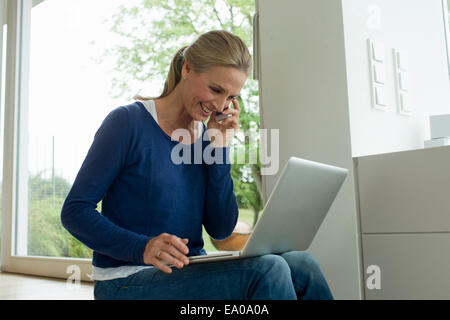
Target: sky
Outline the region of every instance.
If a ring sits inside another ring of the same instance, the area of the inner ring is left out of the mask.
[[[55,172],[73,183],[91,144],[95,133],[108,113],[119,106],[133,102],[124,100],[115,100],[111,97],[112,63],[106,63],[99,65],[91,59],[98,57],[108,48],[120,43],[120,39],[111,32],[103,21],[112,15],[118,5],[123,4],[129,6],[141,0],[80,0],[76,1],[60,0],[46,0],[32,9],[30,55],[30,81],[28,130],[29,138],[29,149],[28,166],[31,173],[46,170],[45,176],[50,178],[52,165],[52,137],[55,136]],[[131,95],[143,90],[144,94],[155,94],[160,92],[161,83],[147,83],[132,89]]]

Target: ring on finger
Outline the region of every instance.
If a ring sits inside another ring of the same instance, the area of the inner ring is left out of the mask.
[[[163,251],[159,250],[156,255],[157,258],[160,258],[160,256],[162,252]]]

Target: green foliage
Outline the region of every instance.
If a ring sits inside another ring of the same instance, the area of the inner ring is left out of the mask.
[[[29,178],[29,188],[30,194],[28,224],[28,255],[35,256],[67,257],[78,258],[92,258],[92,250],[88,248],[72,236],[61,224],[60,213],[65,199],[70,189],[70,183],[61,177],[55,176],[55,183],[50,179],[43,179],[41,173]],[[53,183],[59,187],[55,189],[55,195],[52,194],[53,190]]]
[[[57,175],[52,179],[43,179],[42,176],[45,173],[42,171],[37,174],[30,177],[29,182],[29,201],[42,200],[52,196],[57,195],[61,198],[65,198],[69,192],[71,187],[70,183],[63,178]]]
[[[117,11],[108,22],[112,32],[122,37],[123,43],[107,50],[99,61],[110,56],[114,57],[116,75],[112,84],[112,93],[116,98],[128,95],[130,99],[135,94],[130,92],[129,83],[139,82],[144,83],[150,80],[164,80],[169,68],[172,57],[179,48],[192,42],[201,34],[214,29],[221,29],[229,31],[239,36],[251,47],[252,39],[252,15],[254,11],[254,1],[248,0],[228,0],[224,1],[208,0],[142,0],[138,6],[121,5]]]

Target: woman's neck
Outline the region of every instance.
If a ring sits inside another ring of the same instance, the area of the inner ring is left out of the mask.
[[[199,134],[196,129],[195,122],[191,115],[187,112],[180,95],[176,89],[173,92],[167,96],[160,99],[154,99],[155,107],[158,118],[158,123],[162,130],[166,132],[167,135],[172,136],[173,131],[180,129],[184,129],[189,130],[192,138],[190,143],[192,143],[198,138],[197,135]],[[184,143],[188,143],[186,140]]]
[[[158,116],[158,122],[162,122],[171,129],[174,130],[182,128],[187,129],[192,129],[194,125],[194,120],[191,115],[187,112],[185,107],[176,87],[175,90],[167,96],[160,99],[155,99],[155,104],[156,112]]]

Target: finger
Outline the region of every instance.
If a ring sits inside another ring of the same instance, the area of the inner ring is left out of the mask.
[[[235,132],[238,132],[240,130],[240,126],[238,122],[233,122],[230,126],[230,128],[235,130]]]
[[[240,112],[241,112],[241,108],[240,108],[238,100],[235,98],[233,98],[232,101],[233,105],[237,111],[238,110]]]
[[[223,109],[222,113],[227,114],[231,113],[233,114],[237,113],[238,115],[241,111],[239,104],[236,99],[232,99],[232,103],[225,108]],[[232,104],[234,108],[231,107]]]
[[[209,121],[218,122],[216,120],[216,116],[215,112],[212,112],[210,116]]]
[[[240,126],[238,121],[236,120],[234,121],[230,121],[230,122],[227,126],[226,130],[234,130],[235,134],[236,133],[240,130]]]
[[[155,258],[152,264],[159,269],[164,272],[168,274],[170,274],[172,273],[172,269],[167,265],[160,261],[159,259]]]
[[[182,253],[184,254],[188,254],[189,250],[187,246],[182,242],[180,238],[174,235],[168,235],[165,240],[168,243],[172,245]]]
[[[221,122],[221,125],[227,129],[228,129],[237,125],[238,125],[238,119],[237,121],[236,117],[230,117]]]
[[[182,266],[181,267],[188,264],[189,262],[189,261],[185,254],[182,253],[172,245],[168,245],[168,247],[164,250],[182,264]],[[173,263],[174,265],[178,267],[178,264]]]
[[[160,260],[167,262],[169,264],[171,264],[179,269],[180,269],[184,267],[184,263],[173,256],[167,252],[163,251],[160,256]]]
[[[238,115],[240,114],[240,110],[234,109],[230,109],[232,108],[225,110],[221,113],[224,114]]]
[[[230,111],[226,113],[224,112],[226,114],[231,114],[231,117],[229,118],[235,118],[238,122],[241,111],[236,109],[231,109]]]

